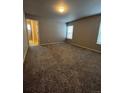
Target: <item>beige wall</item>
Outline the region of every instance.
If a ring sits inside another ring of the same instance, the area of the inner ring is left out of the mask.
[[[39,30],[40,39],[40,43],[42,44],[47,43],[57,42],[61,42],[65,40],[66,36],[66,24],[61,22],[57,20],[47,19],[40,19],[39,26],[40,26],[39,28],[40,32]]]
[[[26,18],[38,20],[39,22],[39,38],[40,44],[50,43],[59,42],[63,42],[65,40],[66,36],[66,24],[65,23],[60,21],[56,19],[57,20],[53,19],[45,19],[41,17],[29,15],[26,15]]]
[[[28,48],[28,38],[27,35],[28,37],[27,33],[25,20],[25,16],[23,14],[23,59],[24,61]]]
[[[100,17],[102,16],[99,15],[95,15],[97,16],[94,16],[83,18],[79,20],[72,22],[71,22],[66,25],[72,25],[74,26],[73,39],[71,41],[76,44],[81,45],[79,46],[85,47],[96,50],[101,51],[101,46],[96,44],[98,34],[100,21]]]

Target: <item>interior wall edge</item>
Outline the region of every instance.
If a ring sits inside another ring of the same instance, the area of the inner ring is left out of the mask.
[[[24,63],[27,53],[29,46],[28,37],[28,33],[26,28],[26,24],[25,15],[23,11],[23,63]]]
[[[23,63],[24,63],[26,56],[28,52],[29,46],[27,46],[24,53]]]
[[[69,42],[70,44],[81,48],[90,50],[94,52],[101,53],[101,51],[94,49],[83,46],[80,45],[72,42]]]
[[[58,42],[46,43],[40,44],[41,46],[46,45],[57,44],[64,43],[64,41],[60,42]]]

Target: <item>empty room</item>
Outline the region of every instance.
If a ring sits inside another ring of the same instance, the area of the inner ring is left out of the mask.
[[[101,93],[101,0],[23,0],[23,57],[23,93]]]

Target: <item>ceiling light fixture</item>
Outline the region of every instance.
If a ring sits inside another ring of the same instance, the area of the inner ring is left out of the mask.
[[[60,6],[62,7],[59,7],[59,12],[62,13],[65,11],[64,7]]]

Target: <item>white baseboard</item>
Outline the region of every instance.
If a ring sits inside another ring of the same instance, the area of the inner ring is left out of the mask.
[[[27,54],[28,50],[29,47],[28,46],[25,50],[23,60],[24,63],[25,59],[25,58]]]
[[[51,42],[53,43],[49,43],[39,44],[42,46],[43,45],[47,45],[56,44],[65,43],[63,42]]]
[[[85,49],[86,49],[99,53],[101,53],[101,51],[93,49],[86,47],[73,43],[68,43],[78,47]],[[46,45],[50,45],[55,44],[66,43],[64,42],[51,42],[53,43],[48,43],[40,44],[41,46]]]
[[[85,49],[86,49],[99,53],[101,53],[101,51],[93,49],[86,47],[73,43],[69,43],[71,44],[78,47]]]

